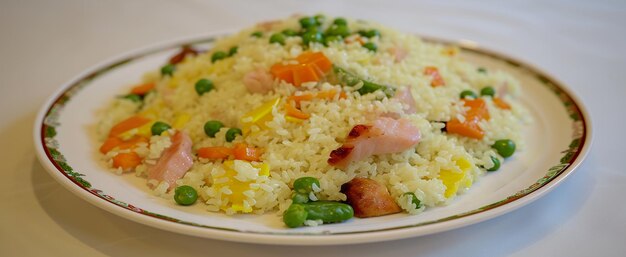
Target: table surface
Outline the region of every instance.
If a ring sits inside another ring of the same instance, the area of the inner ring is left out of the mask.
[[[314,256],[515,256],[623,256],[626,252],[626,206],[620,197],[626,194],[626,170],[624,166],[624,142],[626,98],[626,2],[622,1],[406,1],[306,1],[143,1],[98,1],[90,0],[34,1],[2,0],[0,4],[0,143],[0,161],[4,166],[0,183],[0,256],[280,256],[285,255]],[[595,138],[592,150],[581,167],[557,188],[542,198],[516,211],[472,226],[432,235],[395,241],[351,246],[303,247],[246,244],[196,238],[164,231],[132,222],[104,211],[78,198],[52,179],[36,159],[31,134],[35,114],[46,98],[64,82],[84,69],[104,59],[151,43],[226,29],[239,29],[260,21],[293,14],[318,12],[373,20],[406,31],[453,40],[468,39],[533,64],[560,79],[581,97],[591,114]]]

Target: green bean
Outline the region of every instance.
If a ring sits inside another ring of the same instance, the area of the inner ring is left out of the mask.
[[[293,228],[299,227],[303,225],[307,218],[308,214],[304,206],[305,205],[294,203],[283,213],[283,221],[288,227]]]
[[[293,196],[292,197],[292,203],[297,203],[301,204],[309,202],[309,195],[307,194],[303,194],[295,192]]]
[[[353,87],[362,82],[363,86],[356,91],[362,95],[370,93],[380,90],[382,90],[388,97],[393,97],[394,93],[393,89],[389,88],[389,87],[361,79],[354,75],[350,73],[344,69],[337,66],[333,66],[333,70],[338,79],[342,82],[348,86]]]
[[[332,223],[341,222],[349,219],[353,217],[354,213],[353,208],[349,205],[344,203],[329,201],[319,201],[315,202],[310,202],[304,205],[307,212],[307,220],[321,220],[325,223]]]
[[[130,100],[130,101],[138,103],[142,102],[142,96],[135,94],[129,94],[127,95],[121,97],[121,98]]]
[[[320,183],[318,179],[311,177],[302,177],[295,180],[294,183],[293,187],[295,192],[302,194],[306,194],[308,198],[308,194],[313,191],[313,184],[316,184],[318,188],[320,187]]]
[[[350,205],[338,202],[326,201],[320,201],[318,202],[312,202],[303,204],[301,203],[293,203],[283,214],[283,221],[288,227],[293,228],[302,226],[306,220],[322,220],[323,223],[332,223],[345,221],[353,217],[354,213],[353,209]]]
[[[413,200],[411,200],[414,205],[415,205],[417,209],[421,208],[422,203],[421,202],[413,192],[407,192],[402,195],[408,195]]]

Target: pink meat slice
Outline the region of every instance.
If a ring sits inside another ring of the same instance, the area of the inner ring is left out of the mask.
[[[405,105],[404,109],[404,113],[407,114],[415,114],[417,111],[416,104],[410,90],[410,87],[405,87],[405,88],[396,92],[393,98],[397,99],[400,102]]]
[[[243,82],[245,86],[250,93],[259,93],[263,94],[268,92],[273,89],[273,79],[271,75],[266,71],[262,69],[258,69],[251,71],[244,75]]]
[[[183,177],[186,172],[192,167],[193,161],[191,147],[192,149],[192,142],[188,135],[183,132],[178,132],[173,136],[171,137],[172,143],[170,147],[164,150],[161,156],[158,160],[156,164],[148,169],[148,177],[150,180],[154,179],[160,182],[165,180],[169,185],[169,190],[176,186],[175,181]]]
[[[393,153],[401,152],[415,146],[419,141],[421,137],[419,129],[411,124],[407,119],[395,119],[387,117],[380,117],[370,125],[355,125],[349,133],[345,143],[337,149],[332,151],[328,160],[328,163],[333,166],[344,168],[352,162],[362,160],[373,155]]]
[[[388,51],[393,55],[394,59],[395,62],[398,63],[405,59],[408,56],[409,52],[408,50],[400,46],[396,46],[389,48],[389,50]]]

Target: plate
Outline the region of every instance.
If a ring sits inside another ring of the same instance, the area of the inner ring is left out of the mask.
[[[525,150],[508,159],[498,172],[488,174],[481,179],[465,194],[458,197],[447,206],[431,208],[419,215],[398,214],[366,219],[353,219],[345,223],[290,229],[283,227],[279,214],[229,216],[205,211],[200,204],[189,207],[178,206],[171,200],[152,195],[148,189],[144,179],[132,175],[116,175],[99,164],[95,139],[91,132],[96,120],[96,111],[102,109],[110,99],[123,92],[145,72],[159,67],[183,45],[192,45],[209,48],[219,35],[213,34],[149,46],[111,59],[87,70],[62,86],[42,107],[37,117],[33,133],[38,158],[50,174],[66,188],[83,199],[111,213],[143,224],[178,233],[215,239],[265,244],[311,245],[349,244],[391,240],[435,233],[469,225],[504,214],[541,197],[565,179],[580,165],[590,148],[592,140],[591,125],[587,111],[575,95],[562,84],[534,67],[498,53],[480,48],[476,43],[464,41],[452,42],[435,39],[426,39],[429,41],[459,46],[463,58],[490,69],[501,69],[514,75],[523,85],[522,103],[527,107],[534,120],[524,131],[526,139]]]

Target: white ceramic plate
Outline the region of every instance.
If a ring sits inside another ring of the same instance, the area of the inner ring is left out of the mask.
[[[72,192],[102,209],[137,222],[178,233],[217,239],[268,244],[318,245],[327,244],[347,244],[398,239],[434,233],[472,224],[507,213],[540,197],[562,181],[576,169],[585,157],[591,145],[591,124],[584,106],[567,88],[537,69],[499,54],[481,49],[474,44],[445,42],[440,40],[430,41],[459,45],[464,57],[491,70],[499,69],[512,73],[522,82],[524,94],[520,101],[530,110],[535,122],[526,129],[526,149],[505,161],[499,172],[489,173],[476,183],[471,190],[446,207],[430,208],[422,214],[414,216],[400,214],[364,219],[353,219],[345,223],[290,229],[283,227],[280,214],[226,216],[205,211],[200,204],[190,207],[177,206],[173,200],[154,196],[149,192],[144,179],[130,174],[120,176],[106,170],[97,160],[97,147],[89,131],[96,122],[95,112],[138,80],[144,72],[158,68],[185,43],[209,48],[216,36],[203,36],[144,48],[119,56],[87,70],[61,87],[43,106],[37,117],[33,135],[39,159],[53,177]]]

